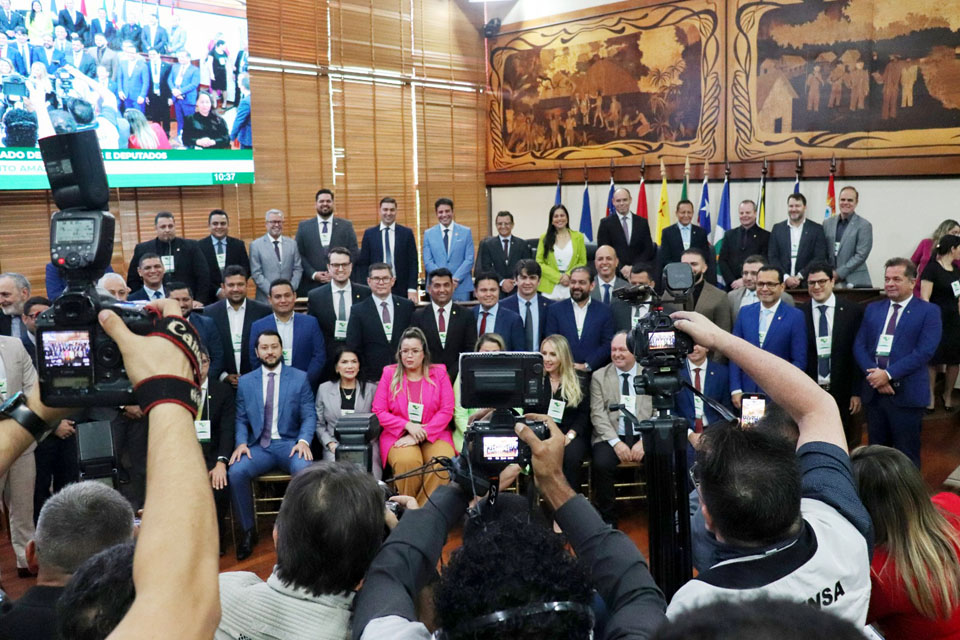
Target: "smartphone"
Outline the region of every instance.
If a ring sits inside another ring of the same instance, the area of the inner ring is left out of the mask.
[[[741,403],[741,426],[752,426],[764,416],[766,400],[764,394],[751,394],[742,396]]]

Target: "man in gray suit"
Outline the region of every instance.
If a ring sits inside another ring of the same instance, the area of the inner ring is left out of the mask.
[[[359,255],[359,249],[356,235],[352,222],[334,215],[334,195],[330,189],[321,188],[315,196],[317,217],[301,221],[298,226],[295,238],[303,268],[303,275],[297,295],[306,296],[313,288],[331,281],[331,274],[327,268],[328,260],[327,253],[330,247],[344,247],[351,252],[352,260],[356,260]]]
[[[627,286],[628,282],[620,276],[618,271],[619,261],[613,248],[608,245],[603,245],[596,250],[594,264],[597,275],[596,285],[591,293],[591,298],[609,305],[614,298],[612,292],[621,287]]]
[[[829,261],[836,271],[837,286],[848,287],[861,287],[868,288],[872,286],[866,262],[872,248],[872,224],[855,212],[860,194],[851,186],[845,186],[840,190],[838,201],[840,215],[831,217],[824,221],[823,228],[826,237]]]
[[[766,258],[758,253],[746,258],[742,266],[742,286],[726,293],[731,306],[732,318],[734,323],[741,308],[750,304],[759,302],[756,291],[757,276],[760,269],[766,262]],[[785,291],[781,295],[781,300],[791,307],[795,306],[793,296]]]
[[[291,238],[282,235],[284,215],[279,209],[271,209],[265,213],[267,234],[254,240],[250,246],[251,275],[257,287],[256,300],[267,303],[269,297],[270,283],[277,279],[289,279],[295,291],[300,281],[303,269],[295,241]]]

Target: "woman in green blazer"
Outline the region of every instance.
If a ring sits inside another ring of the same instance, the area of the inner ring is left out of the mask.
[[[548,228],[546,232],[540,239],[537,250],[536,259],[542,270],[542,274],[538,290],[547,297],[556,300],[569,299],[569,275],[574,268],[587,265],[585,241],[584,235],[569,228],[569,215],[563,204],[556,204],[550,210]]]

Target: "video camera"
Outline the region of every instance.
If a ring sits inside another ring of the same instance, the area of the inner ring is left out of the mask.
[[[16,73],[0,77],[0,93],[8,104],[13,104],[28,96],[29,92],[24,77]]]
[[[518,408],[522,414],[545,407],[549,400],[550,388],[544,373],[542,356],[538,353],[524,352],[497,352],[493,353],[464,353],[460,358],[461,403],[464,408],[481,408],[490,407],[495,410],[489,420],[474,422],[464,434],[463,456],[474,466],[489,477],[495,476],[508,465],[514,463],[525,466],[530,463],[532,453],[529,446],[518,437],[514,429],[516,422],[523,422],[542,440],[549,438],[549,429],[544,422],[522,419],[514,414],[513,408]]]
[[[39,139],[39,147],[54,199],[60,210],[52,215],[50,242],[51,261],[64,273],[67,285],[63,294],[37,318],[38,372],[42,402],[53,407],[117,406],[136,403],[118,346],[100,327],[97,316],[101,309],[113,310],[133,332],[144,335],[153,328],[146,313],[136,305],[123,303],[97,293],[95,283],[110,263],[114,245],[115,219],[108,211],[109,189],[96,132],[88,130]]]

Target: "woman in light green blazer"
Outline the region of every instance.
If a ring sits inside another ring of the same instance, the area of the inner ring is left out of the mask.
[[[548,228],[546,232],[540,239],[537,250],[536,259],[541,268],[542,273],[538,290],[547,297],[556,300],[569,299],[569,275],[574,268],[587,265],[585,241],[584,235],[569,228],[569,215],[563,204],[556,204],[550,210]]]

